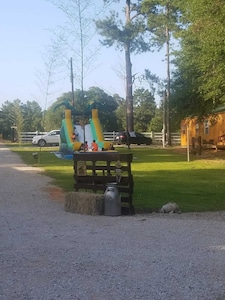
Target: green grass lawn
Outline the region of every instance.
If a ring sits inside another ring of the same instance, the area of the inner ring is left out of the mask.
[[[159,148],[143,147],[138,147],[129,149],[120,147],[115,149],[120,152],[133,154],[132,171],[134,179],[134,189],[133,202],[136,212],[147,212],[156,211],[164,204],[170,201],[177,203],[183,212],[204,211],[214,211],[225,210],[225,160],[221,159],[203,159],[202,157],[192,156],[189,162],[187,162],[186,154],[170,148],[163,149]],[[11,144],[12,150],[16,152],[21,156],[25,163],[38,166],[43,168],[48,176],[53,177],[53,183],[67,191],[73,191],[73,185],[74,181],[73,176],[73,161],[60,159],[55,156],[53,152],[58,150],[58,148],[48,147],[50,148],[41,148],[29,146],[23,147]],[[38,152],[38,162],[35,161],[32,154],[34,152]]]

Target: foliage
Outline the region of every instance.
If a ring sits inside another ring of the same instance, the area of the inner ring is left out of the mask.
[[[225,192],[224,178],[225,160],[207,160],[201,157],[191,156],[191,162],[186,162],[186,152],[181,152],[176,149],[159,149],[146,147],[130,148],[118,148],[117,151],[124,153],[133,153],[132,171],[134,182],[134,187],[133,202],[136,212],[149,212],[156,211],[169,201],[177,203],[183,212],[210,211],[214,211],[225,210],[224,194]],[[43,168],[48,176],[53,177],[53,183],[61,187],[66,191],[73,191],[73,161],[59,159],[53,154],[54,148],[42,148],[40,152],[34,147],[15,147],[11,149],[18,153],[26,163]],[[38,165],[33,159],[32,155],[33,151],[38,152]]]
[[[91,108],[98,108],[99,119],[101,120],[102,129],[105,131],[115,130],[117,121],[115,112],[118,106],[118,105],[115,99],[111,96],[107,94],[101,89],[96,87],[93,87],[88,90],[87,95],[88,102],[90,103]]]
[[[0,132],[2,132],[4,138],[10,137],[11,131],[11,126],[14,125],[17,127],[17,132],[25,131],[29,132],[30,131],[35,131],[43,129],[41,125],[42,119],[42,113],[41,108],[36,101],[28,102],[24,105],[18,98],[12,102],[7,101],[2,104],[0,115]]]
[[[72,93],[68,92],[59,97],[46,111],[42,112],[38,103],[34,101],[33,102],[29,101],[24,105],[20,100],[15,100],[12,102],[6,101],[2,106],[0,113],[0,131],[5,139],[11,136],[11,126],[16,124],[18,132],[25,131],[29,132],[32,131],[48,131],[60,128],[64,117],[65,106],[59,105],[68,100],[72,104]],[[74,105],[75,109],[75,121],[78,123],[82,123],[84,118],[85,123],[89,123],[89,119],[91,118],[91,109],[96,107],[99,111],[99,116],[104,131],[110,131],[118,129],[117,123],[116,110],[118,106],[116,99],[106,93],[101,88],[93,87],[87,91],[75,90],[75,101]]]
[[[167,40],[166,32],[166,28],[168,25],[169,32],[176,34],[180,29],[180,8],[179,6],[180,0],[175,0],[171,1],[165,0],[142,0],[142,12],[146,15],[147,19],[148,30],[152,32],[151,40],[154,45],[160,48],[165,44]]]
[[[225,35],[225,2],[221,0],[203,0],[197,1],[191,0],[182,3],[184,21],[186,21],[186,25],[180,35],[181,43],[181,51],[176,54],[177,71],[175,74],[173,88],[174,99],[173,100],[178,114],[183,112],[187,115],[194,115],[203,116],[210,112],[216,107],[225,101],[225,85],[224,81],[225,67],[225,53],[223,40]]]
[[[76,106],[78,111],[82,112],[82,106],[84,107],[85,115],[88,114],[91,116],[91,108],[99,108],[99,116],[104,131],[116,130],[121,130],[126,128],[126,117],[125,100],[118,95],[114,95],[114,97],[108,95],[102,90],[96,87],[91,87],[88,91],[84,91],[85,98],[84,99],[84,104],[82,104],[81,94],[79,90],[75,90],[75,108]],[[149,123],[154,115],[156,106],[154,98],[148,90],[140,89],[134,92],[134,107],[135,125],[136,130],[142,131],[146,131]],[[82,121],[82,113],[80,119]]]
[[[115,100],[116,99],[118,106],[117,110],[116,111],[117,126],[118,128],[114,130],[117,131],[125,131],[127,130],[126,115],[126,100],[122,98],[118,95],[114,95]]]
[[[131,53],[135,54],[145,52],[150,50],[151,46],[149,42],[145,37],[148,33],[146,29],[145,19],[141,13],[141,8],[140,1],[133,1],[127,0],[125,10],[125,19],[123,23],[121,20],[119,14],[114,11],[110,11],[110,15],[103,20],[96,20],[96,26],[99,33],[103,38],[102,43],[105,46],[110,47],[115,46],[115,49],[121,50],[125,52],[126,78],[126,126],[129,131],[133,131],[134,127],[133,102],[133,93],[132,89],[133,83],[132,68],[131,57]],[[117,1],[111,1],[114,2],[119,2]]]
[[[11,134],[11,126],[16,124],[16,121],[13,115],[12,114],[13,103],[7,101],[3,103],[2,106],[0,113],[0,131],[3,135],[4,138],[8,138]]]
[[[147,90],[143,89],[138,89],[134,91],[134,100],[133,98],[134,104],[134,122],[135,126],[134,127],[135,131],[142,132],[146,132],[152,119],[155,115],[156,105],[154,98],[151,93]]]
[[[77,112],[77,121],[81,123],[84,118],[86,123],[90,117],[91,108],[96,106],[99,110],[99,115],[104,131],[119,130],[128,130],[127,121],[132,115],[134,119],[134,128],[141,131],[150,130],[161,130],[162,122],[162,108],[157,109],[154,113],[154,95],[157,84],[162,92],[165,88],[165,83],[147,69],[142,77],[149,83],[152,99],[149,92],[133,92],[132,87],[134,78],[130,58],[130,52],[135,54],[161,47],[166,40],[165,27],[169,25],[170,33],[177,38],[180,44],[180,50],[172,52],[175,57],[174,62],[176,68],[172,75],[171,90],[169,104],[171,131],[179,127],[180,120],[187,116],[196,115],[200,118],[206,115],[225,101],[225,51],[224,47],[225,25],[225,2],[221,0],[191,0],[187,1],[177,0],[172,1],[164,0],[144,0],[142,1],[126,1],[126,18],[121,21],[121,14],[125,11],[112,12],[103,20],[94,20],[97,28],[103,39],[102,43],[106,46],[125,51],[127,60],[126,69],[129,79],[126,100],[117,95],[112,97],[97,87],[93,87],[86,92],[81,89],[75,90],[75,108]],[[38,83],[43,88],[46,98],[50,93],[49,89],[56,71],[55,66],[68,65],[68,60],[59,62],[61,58],[58,51],[64,49],[73,49],[73,56],[81,58],[78,44],[73,48],[83,28],[85,52],[89,55],[90,60],[84,55],[84,63],[88,68],[95,54],[86,48],[88,41],[87,31],[91,28],[91,37],[95,30],[92,19],[88,13],[76,18],[82,9],[89,11],[95,6],[93,1],[74,1],[48,0],[68,15],[68,22],[64,27],[60,26],[54,33],[62,47],[54,44],[51,48],[45,64],[47,75],[39,74],[42,80]],[[38,103],[29,101],[25,104],[18,99],[12,102],[6,101],[0,111],[0,131],[5,139],[11,135],[11,126],[15,124],[25,131],[47,131],[60,127],[64,112],[64,106],[54,110],[55,106],[66,100],[72,101],[72,93],[68,92],[60,96],[46,111],[42,112]],[[82,65],[79,60],[75,59],[79,66],[75,69],[81,71]],[[166,10],[169,6],[170,11],[169,20],[166,16]],[[121,2],[114,0],[107,0],[107,4]],[[76,25],[82,20],[78,30]],[[140,101],[141,96],[147,100]]]
[[[150,70],[146,69],[145,69],[143,77],[143,80],[146,81],[149,86],[149,88],[153,96],[155,96],[156,92],[161,98],[163,94],[163,92],[165,89],[165,80],[160,79],[157,75],[152,73]]]
[[[170,120],[171,122],[170,109],[170,97],[171,87],[170,89],[171,81],[170,67],[171,45],[171,36],[179,30],[179,20],[180,12],[177,5],[179,2],[179,0],[170,1],[166,0],[144,0],[142,4],[142,11],[146,13],[147,19],[148,29],[152,32],[153,36],[152,40],[159,44],[162,47],[163,44],[165,44],[166,50],[166,63],[167,61],[166,71],[167,77],[166,82],[165,105],[165,119],[164,126],[166,133],[167,141],[168,145],[171,145],[171,127]]]
[[[163,128],[163,112],[162,108],[156,108],[154,117],[152,119],[148,128],[148,132],[149,131],[161,132]]]
[[[72,98],[72,93],[70,92],[66,93],[64,93],[49,107],[45,113],[44,118],[44,125],[45,131],[49,131],[54,129],[58,129],[61,128],[63,117],[64,119],[64,113],[65,107],[63,106],[61,106],[56,109],[55,108],[55,107],[63,102],[63,101],[68,100]]]
[[[23,113],[23,120],[24,118],[23,126],[23,130],[24,132],[35,131],[41,131],[43,130],[42,123],[42,110],[39,104],[35,101],[27,101],[27,103],[22,105]]]
[[[20,132],[22,132],[24,128],[24,119],[23,115],[22,106],[20,100],[16,100],[15,102],[14,100],[14,104],[12,108],[12,113],[14,120],[14,124],[16,124],[16,127],[17,133]],[[17,135],[17,140],[21,143],[20,137],[21,136]]]
[[[144,131],[148,131],[151,120],[154,118],[156,109],[156,104],[154,98],[151,93],[148,90],[144,89],[138,89],[134,91],[134,99],[133,97],[134,105],[134,127],[135,131],[144,132]],[[118,96],[117,97],[118,107],[116,111],[117,121],[119,127],[118,128],[119,131],[125,131],[127,130],[126,123],[126,101]]]
[[[130,52],[136,54],[144,52],[150,50],[150,45],[148,40],[145,41],[143,34],[146,33],[146,25],[144,21],[143,15],[141,13],[141,8],[140,1],[126,1],[126,9],[130,9],[131,17],[128,21],[123,23],[120,18],[120,14],[114,11],[111,11],[109,16],[102,20],[98,20],[95,22],[97,28],[99,32],[104,38],[101,42],[103,45],[108,47],[115,46],[115,49],[122,51],[126,48],[129,43],[129,48]]]
[[[115,128],[116,120],[116,116],[115,112],[118,106],[116,100],[111,96],[106,93],[101,89],[96,87],[91,87],[88,91],[75,90],[74,95],[75,118],[75,122],[81,124],[85,121],[86,125],[91,117],[91,110],[97,107],[102,127],[104,131],[109,131]],[[59,97],[56,102],[51,105],[47,111],[45,115],[45,121],[46,127],[48,131],[56,128],[60,128],[64,113],[65,106],[60,106],[61,103],[68,101],[72,104],[72,93],[68,92]]]

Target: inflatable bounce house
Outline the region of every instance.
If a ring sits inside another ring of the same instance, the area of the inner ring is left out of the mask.
[[[65,117],[62,121],[62,126],[60,130],[60,151],[57,156],[65,157],[68,155],[73,155],[77,151],[91,151],[91,146],[94,139],[99,151],[106,150],[111,150],[112,143],[108,141],[104,141],[104,137],[102,129],[98,115],[98,109],[92,109],[92,117],[89,121],[89,124],[82,126],[79,124],[74,124],[73,119],[74,109],[68,105],[66,105],[65,113]],[[65,105],[65,102],[59,105]],[[87,148],[84,148],[85,143]]]

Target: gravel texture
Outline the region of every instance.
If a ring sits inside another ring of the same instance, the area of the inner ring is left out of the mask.
[[[50,193],[55,188],[51,184],[51,179],[42,174],[38,168],[32,168],[23,164],[19,157],[1,144],[0,149],[0,300],[6,300],[41,299],[46,300],[64,299],[96,300],[145,299],[162,300],[166,299],[181,300],[196,300],[225,299],[225,212],[211,213],[171,214],[156,214],[112,217],[100,216],[90,216],[68,213],[64,211],[64,194],[56,189],[57,193]],[[73,171],[71,167],[71,184],[73,184]]]

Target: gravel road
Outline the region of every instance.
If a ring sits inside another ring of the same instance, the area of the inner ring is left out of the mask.
[[[215,213],[196,213],[176,215],[156,214],[112,217],[100,216],[90,216],[68,213],[64,211],[64,196],[60,192],[54,197],[50,192],[52,187],[50,178],[46,177],[39,169],[26,166],[19,157],[1,144],[0,149],[0,300],[7,300],[41,299],[46,300],[54,299],[107,300],[137,299],[162,300],[208,300],[213,299],[220,300],[225,299],[225,212]],[[71,170],[71,185],[73,179]]]

